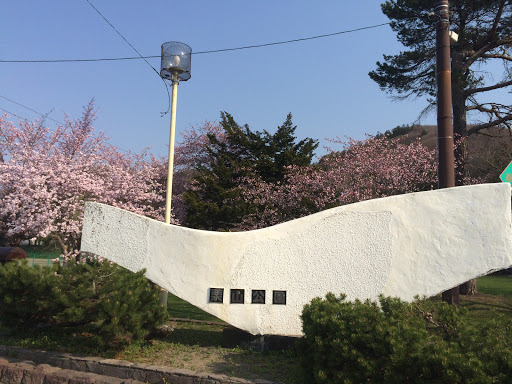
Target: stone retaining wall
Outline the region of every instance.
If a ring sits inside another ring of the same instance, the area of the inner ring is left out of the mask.
[[[169,384],[278,384],[263,379],[249,380],[210,373],[198,372],[182,369],[138,363],[133,363],[120,360],[78,356],[62,353],[23,349],[18,347],[0,346],[0,384],[123,384],[136,384],[140,383]]]
[[[130,379],[123,379],[84,372],[78,372],[73,370],[63,369],[46,364],[40,364],[38,365],[31,361],[27,361],[11,358],[0,358],[0,384],[143,384],[143,382]]]

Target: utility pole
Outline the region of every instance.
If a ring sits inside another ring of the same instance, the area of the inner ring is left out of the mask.
[[[439,188],[449,188],[455,186],[454,145],[453,133],[452,110],[451,71],[450,43],[449,28],[450,28],[449,15],[449,0],[437,0],[435,6],[435,13],[437,17],[436,32],[436,63],[437,85],[437,123],[438,127],[437,134],[438,160],[438,184]],[[459,288],[458,286],[442,293],[442,300],[451,304],[459,305]]]

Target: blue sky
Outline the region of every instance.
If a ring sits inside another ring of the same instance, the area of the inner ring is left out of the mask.
[[[423,99],[395,102],[367,76],[384,54],[398,53],[401,48],[389,26],[368,30],[291,44],[220,53],[192,55],[192,79],[179,85],[177,112],[177,135],[192,125],[218,120],[220,111],[232,113],[238,123],[248,123],[252,129],[274,131],[292,112],[298,138],[313,137],[326,145],[325,138],[349,136],[355,138],[414,122],[427,103]],[[349,1],[237,1],[231,0],[203,1],[147,1],[90,0],[142,55],[160,55],[160,45],[167,41],[179,41],[190,45],[195,52],[274,42],[342,31],[388,22],[380,9],[381,0]],[[111,143],[123,149],[136,151],[149,146],[156,155],[166,155],[169,135],[169,114],[161,118],[168,105],[167,93],[159,76],[142,60],[51,64],[0,63],[0,95],[43,113],[62,122],[66,113],[75,118],[93,97],[98,110],[95,127],[111,137]],[[71,59],[137,56],[134,52],[85,0],[55,1],[3,1],[0,28],[0,57],[4,60]],[[36,114],[0,97],[0,107],[30,119],[37,118]],[[435,113],[422,120],[426,124],[435,124]],[[159,58],[148,60],[159,72]]]

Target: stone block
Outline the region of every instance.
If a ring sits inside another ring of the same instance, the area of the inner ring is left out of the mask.
[[[46,375],[45,380],[45,384],[69,384],[69,380],[71,379],[71,375],[67,372],[60,370],[58,371],[53,372],[50,374]]]
[[[86,372],[87,370],[86,362],[81,360],[82,359],[78,359],[64,358],[66,359],[62,359],[59,365],[61,368],[65,369],[81,371]]]
[[[23,378],[24,372],[24,367],[17,364],[11,364],[5,365],[2,371],[2,375],[0,380],[1,380],[3,384],[17,384],[21,383]]]
[[[41,384],[45,383],[45,378],[53,374],[53,373],[61,371],[62,369],[43,364],[45,365],[37,365],[31,369],[25,370],[23,379],[22,384]]]

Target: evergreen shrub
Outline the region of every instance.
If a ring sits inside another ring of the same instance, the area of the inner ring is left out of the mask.
[[[0,266],[0,297],[2,302],[0,308],[0,321],[2,325],[11,328],[25,329],[29,330],[34,329],[37,325],[50,322],[52,311],[50,308],[53,305],[52,286],[55,279],[56,267],[48,268],[41,268],[36,265],[31,269],[28,265],[28,261],[26,260],[6,263],[4,267]]]
[[[34,331],[42,325],[64,327],[91,326],[104,343],[111,346],[142,337],[152,328],[163,323],[167,318],[167,310],[159,304],[158,291],[144,276],[144,270],[134,273],[118,265],[91,259],[87,261],[72,263],[65,267],[54,266],[49,268],[29,267],[27,262],[6,264],[5,268],[0,268],[0,297],[4,297],[4,303],[0,310],[0,322],[5,326],[26,331]]]
[[[313,383],[447,383],[479,383],[509,383],[512,376],[512,352],[509,347],[512,343],[511,322],[503,317],[498,316],[485,327],[477,328],[470,325],[467,320],[467,311],[444,303],[425,299],[407,303],[396,298],[380,297],[378,301],[347,301],[344,295],[337,297],[330,292],[324,299],[316,298],[304,308],[302,316],[304,336],[299,343],[299,356],[306,381]]]

